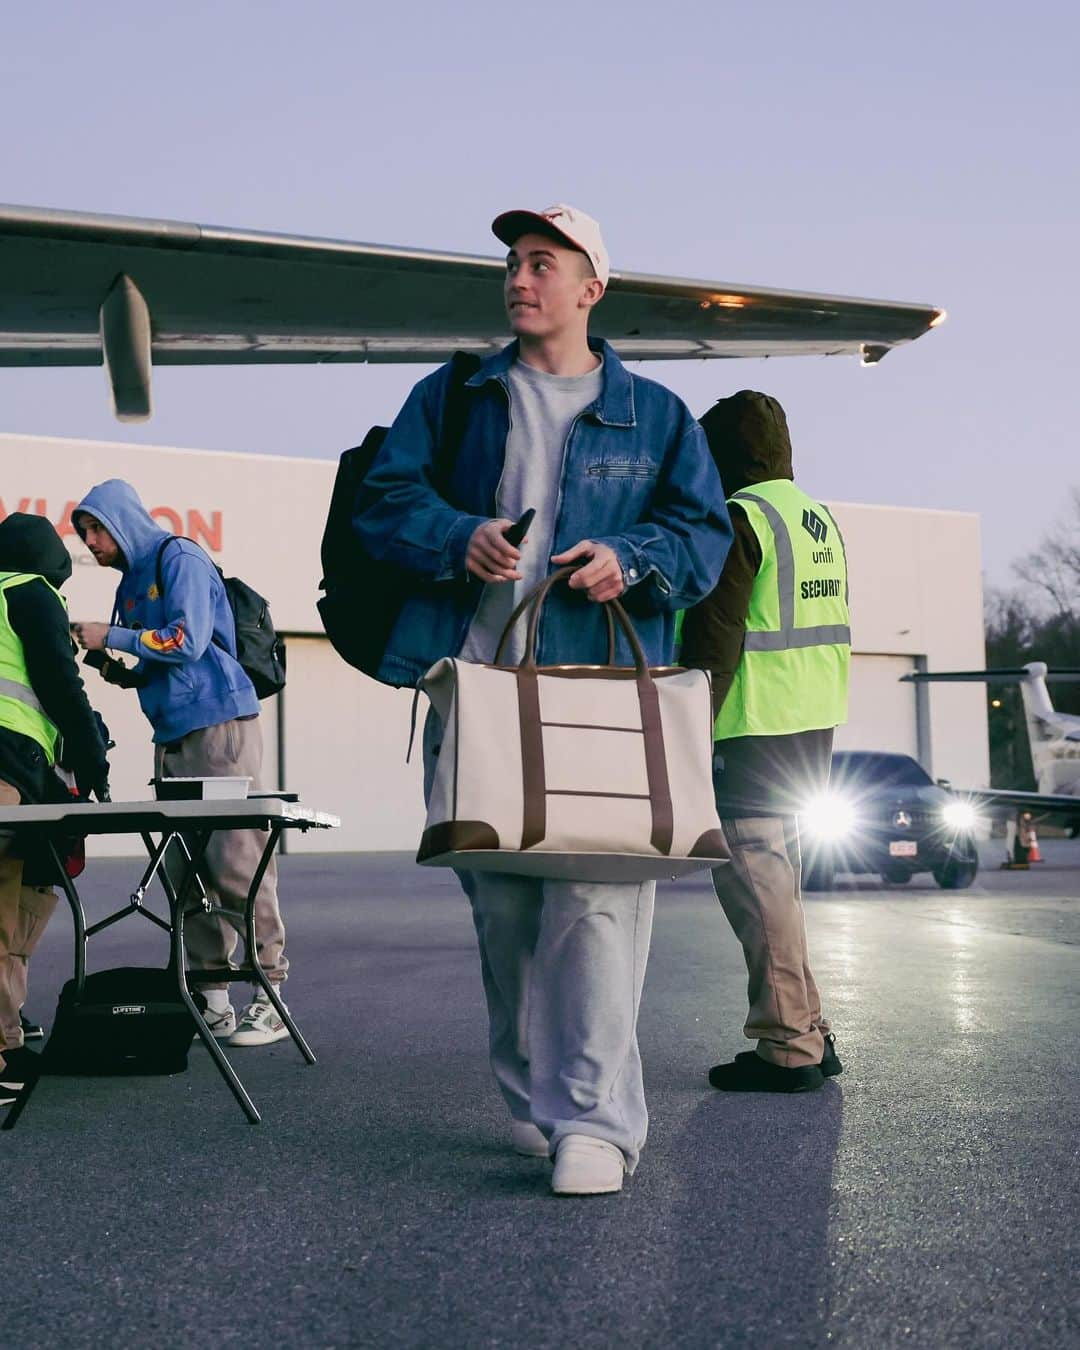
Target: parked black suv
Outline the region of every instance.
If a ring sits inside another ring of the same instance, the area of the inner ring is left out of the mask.
[[[972,806],[934,781],[914,759],[903,754],[852,751],[834,753],[828,793],[807,805],[799,820],[803,860],[803,887],[807,890],[830,890],[837,872],[873,872],[894,886],[907,883],[915,873],[929,871],[944,890],[970,887],[978,870],[978,857],[974,832],[977,820]]]

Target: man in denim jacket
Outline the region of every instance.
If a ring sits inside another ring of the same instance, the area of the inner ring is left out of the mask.
[[[709,593],[719,576],[732,536],[723,490],[701,429],[681,401],[659,384],[627,372],[608,343],[587,339],[588,316],[606,289],[610,267],[597,223],[582,212],[561,204],[542,212],[514,211],[497,217],[492,230],[509,249],[504,296],[516,342],[483,363],[467,385],[470,400],[465,430],[454,464],[436,491],[432,465],[451,373],[447,365],[416,385],[385,440],[358,500],[354,523],[370,553],[416,573],[417,583],[392,632],[379,675],[389,684],[412,685],[442,656],[490,663],[515,602],[559,566],[579,564],[568,586],[557,588],[542,616],[537,654],[540,664],[606,662],[607,636],[599,602],[623,597],[652,665],[671,661],[676,613]],[[587,884],[463,870],[458,874],[472,905],[489,1014],[491,1065],[512,1117],[512,1145],[523,1154],[555,1157],[553,1189],[562,1195],[616,1192],[636,1165],[648,1127],[635,1025],[651,932],[655,884]],[[442,728],[432,714],[425,729],[425,787],[429,791]],[[529,508],[537,513],[520,548],[508,543],[503,532]],[[524,638],[518,633],[505,660],[519,660]],[[631,663],[621,634],[617,662]]]

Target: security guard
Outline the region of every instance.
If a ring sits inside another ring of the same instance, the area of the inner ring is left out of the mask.
[[[54,770],[63,740],[64,761],[74,773],[80,796],[107,797],[107,759],[98,720],[89,705],[75,662],[65,603],[58,589],[71,574],[71,558],[53,526],[44,518],[16,512],[0,522],[0,807],[63,800],[69,792]],[[35,1058],[23,1045],[20,1011],[26,995],[27,962],[56,904],[50,867],[42,860],[16,855],[10,835],[0,838],[0,1092],[7,1101],[33,1071]]]
[[[813,1091],[842,1069],[810,968],[801,900],[801,867],[796,815],[801,803],[827,786],[834,727],[846,720],[850,642],[847,571],[843,541],[832,514],[793,484],[789,433],[783,408],[774,398],[758,392],[742,391],[717,403],[700,419],[727,493],[735,540],[715,591],[683,617],[681,664],[711,670],[714,684],[714,780],[718,810],[733,857],[731,865],[713,873],[715,891],[743,948],[749,974],[749,1015],[743,1031],[758,1046],[709,1071],[709,1083],[723,1091]]]

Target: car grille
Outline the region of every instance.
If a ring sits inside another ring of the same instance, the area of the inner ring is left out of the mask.
[[[866,824],[873,828],[926,831],[941,825],[941,811],[920,806],[875,804],[864,810],[863,816]],[[911,819],[910,826],[897,826],[894,822],[896,814],[902,809]]]

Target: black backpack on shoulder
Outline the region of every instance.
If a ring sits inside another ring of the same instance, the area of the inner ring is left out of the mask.
[[[345,451],[340,458],[321,546],[323,576],[317,605],[325,631],[336,652],[350,665],[377,680],[383,655],[404,602],[418,588],[417,576],[395,565],[375,559],[367,551],[353,527],[353,515],[359,491],[389,430],[377,425],[369,430],[361,445]],[[460,352],[454,354],[434,466],[434,480],[438,490],[444,485],[463,437],[468,413],[468,392],[464,386],[480,366],[480,357]]]
[[[275,631],[267,600],[239,577],[226,577],[220,567],[210,559],[223,582],[227,599],[234,619],[238,662],[253,684],[257,697],[262,700],[279,693],[286,684],[286,651],[284,641]],[[156,581],[159,594],[164,595],[162,560],[165,548],[178,536],[169,535],[159,546],[156,559]]]

